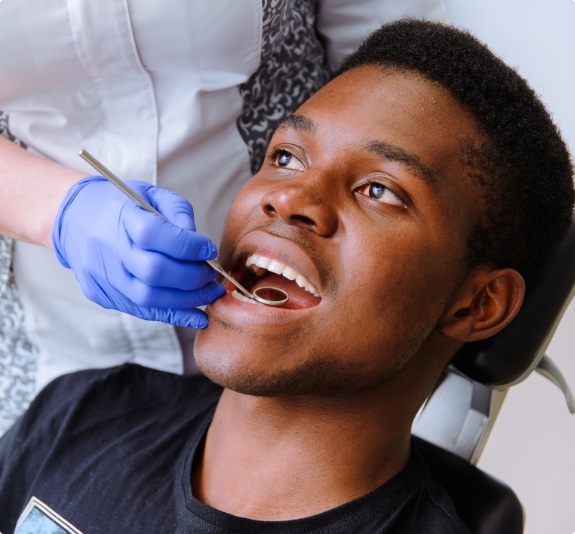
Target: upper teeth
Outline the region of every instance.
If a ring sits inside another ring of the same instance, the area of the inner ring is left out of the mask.
[[[319,293],[311,283],[303,276],[298,273],[292,268],[284,263],[277,260],[266,257],[259,254],[252,254],[247,258],[246,265],[247,267],[251,267],[257,275],[262,275],[266,270],[283,276],[288,279],[293,280],[301,287],[315,296],[319,298]]]

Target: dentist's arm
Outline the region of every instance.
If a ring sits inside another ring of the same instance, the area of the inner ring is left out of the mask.
[[[85,173],[65,167],[31,154],[0,138],[0,186],[3,192],[0,202],[0,232],[12,237],[53,248],[62,265],[72,269],[85,295],[91,300],[106,308],[115,309],[148,320],[162,321],[173,325],[201,328],[207,326],[207,316],[195,307],[213,302],[224,293],[223,287],[213,281],[217,274],[203,261],[216,257],[216,246],[206,237],[196,232],[191,204],[178,195],[143,182],[130,182],[133,188],[167,218],[160,218],[142,209],[102,177],[86,177]]]
[[[59,206],[68,189],[76,182],[86,176],[85,172],[69,168],[42,157],[37,156],[22,148],[0,135],[0,234],[16,239],[52,248],[51,235],[53,222]]]

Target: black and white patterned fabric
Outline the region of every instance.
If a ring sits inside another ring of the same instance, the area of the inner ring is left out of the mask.
[[[24,310],[18,296],[18,292],[11,273],[11,256],[13,243],[11,238],[0,236],[0,435],[4,433],[11,425],[16,417],[23,413],[34,396],[35,390],[35,385],[37,349],[27,337],[24,327]],[[25,146],[10,134],[7,116],[0,110],[0,134],[21,146]]]
[[[260,68],[252,75],[248,81],[239,87],[244,103],[243,111],[238,120],[238,128],[249,149],[251,160],[251,169],[254,174],[258,171],[264,159],[269,140],[277,124],[329,80],[329,74],[323,46],[315,29],[316,0],[263,0],[262,56]]]

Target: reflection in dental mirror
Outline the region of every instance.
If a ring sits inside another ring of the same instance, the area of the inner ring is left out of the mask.
[[[257,301],[264,304],[273,305],[277,305],[282,304],[288,301],[288,296],[286,292],[278,288],[264,286],[266,287],[260,287],[252,291],[252,294],[255,295]]]

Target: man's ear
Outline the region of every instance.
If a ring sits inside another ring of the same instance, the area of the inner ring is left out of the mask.
[[[438,329],[443,335],[461,342],[475,341],[487,338],[502,330],[515,316],[521,307],[525,291],[525,286],[523,278],[516,270],[508,268],[502,269],[492,269],[485,266],[474,268],[451,302],[438,325]]]

